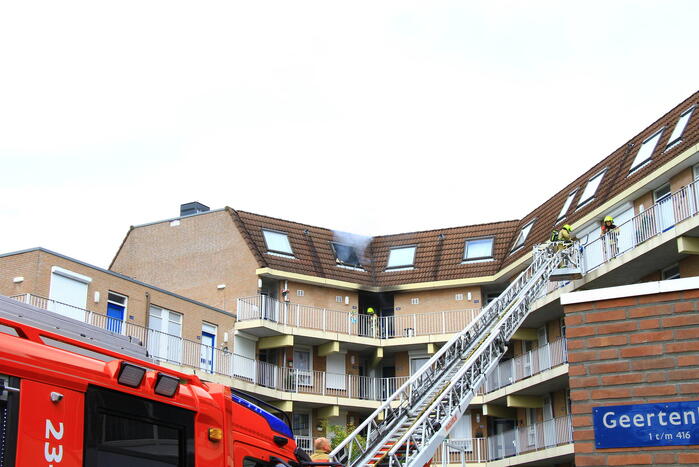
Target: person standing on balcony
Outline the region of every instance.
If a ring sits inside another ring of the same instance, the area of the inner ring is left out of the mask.
[[[331,446],[330,442],[327,438],[321,437],[314,440],[314,452],[311,456],[311,461],[322,462],[329,462],[330,458],[329,454],[331,451]]]
[[[574,239],[574,237],[571,232],[572,232],[572,228],[569,224],[565,224],[558,233],[556,240],[556,252],[563,250],[571,246]],[[559,265],[558,268],[566,267],[569,262],[567,256],[566,256]]]
[[[618,227],[614,224],[614,220],[612,216],[606,216],[601,227],[601,234],[604,244],[605,260],[616,257],[618,253],[618,238],[619,232]]]
[[[367,310],[367,314],[369,317],[369,331],[370,337],[377,337],[377,316],[375,311],[373,307],[369,307]]]

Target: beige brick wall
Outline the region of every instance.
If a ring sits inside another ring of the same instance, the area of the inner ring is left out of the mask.
[[[620,298],[596,302],[565,305],[570,367],[570,381],[575,447],[575,462],[577,466],[598,465],[657,465],[696,464],[699,460],[696,450],[688,450],[686,446],[646,447],[596,450],[594,444],[594,434],[591,409],[596,406],[697,400],[699,394],[699,290]]]
[[[95,268],[38,250],[31,252],[0,258],[0,291],[3,295],[24,294],[28,293],[48,298],[50,294],[51,270],[55,266],[89,277],[91,281],[88,286],[86,309],[104,315],[107,311],[107,298],[110,291],[127,296],[126,318],[129,322],[142,326],[147,326],[147,311],[150,304],[183,314],[182,333],[183,338],[196,341],[202,330],[202,321],[217,325],[217,344],[222,345],[223,333],[232,330],[234,322],[233,317],[160,291],[156,289],[121,278]],[[19,284],[13,284],[12,279],[17,276],[24,276],[25,280]],[[99,300],[95,301],[95,292],[99,293]]]
[[[395,315],[429,313],[443,311],[452,311],[478,308],[482,308],[481,292],[480,287],[460,287],[455,288],[410,292],[401,292],[394,295]],[[413,298],[419,298],[419,304],[415,305],[410,303]],[[463,300],[455,300],[456,294],[463,294]],[[471,300],[467,299],[469,291],[471,294]]]
[[[293,303],[323,308],[330,310],[346,312],[358,311],[358,296],[357,292],[331,288],[296,282],[288,281],[289,296],[289,300]],[[303,296],[298,296],[297,290],[303,290]],[[345,297],[350,297],[349,304],[345,304]],[[280,289],[284,287],[285,281],[280,281]],[[342,296],[342,302],[337,302],[336,297]],[[277,296],[281,297],[281,293]]]
[[[227,211],[218,211],[179,219],[178,226],[172,226],[169,221],[132,229],[112,264],[112,270],[228,311],[235,311],[235,300],[240,297],[251,296],[257,294],[257,280],[256,271],[258,264]],[[225,290],[217,289],[218,284],[226,284]]]

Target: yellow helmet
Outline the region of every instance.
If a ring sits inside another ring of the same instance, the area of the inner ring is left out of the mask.
[[[367,310],[367,313],[370,314],[374,314],[375,312],[375,310],[371,307],[370,306]]]
[[[604,222],[607,222],[608,221],[613,223],[614,221],[613,217],[611,216],[607,216],[604,218]]]
[[[563,229],[568,230],[566,231],[571,232],[572,228],[569,224],[565,224],[564,226],[563,224]]]

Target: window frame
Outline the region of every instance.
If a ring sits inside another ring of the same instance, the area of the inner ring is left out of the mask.
[[[666,145],[665,152],[678,144],[682,141],[682,137],[691,118],[693,112],[696,108],[696,103],[684,111],[680,115],[678,119]],[[680,123],[685,116],[687,117],[682,126],[679,134],[675,136],[679,127]]]
[[[334,254],[335,258],[337,264],[356,268],[360,268],[362,267],[360,258],[356,248],[350,245],[339,242],[331,241],[330,243]],[[356,263],[346,262],[340,259],[337,252],[336,245],[337,245],[351,249],[357,261]]]
[[[636,172],[648,164],[652,161],[653,154],[657,148],[659,142],[665,129],[665,125],[663,127],[656,131],[648,137],[643,140],[629,170],[628,175],[630,175]],[[644,147],[646,147],[645,145],[651,142],[652,140],[656,140],[652,147],[649,151],[648,155],[643,159],[639,159],[639,155],[641,155]]]
[[[580,209],[585,206],[591,202],[596,198],[596,194],[605,176],[607,171],[607,167],[598,172],[593,176],[589,178],[581,194],[580,198],[576,207],[576,211]],[[594,190],[587,198],[583,198],[591,182],[599,178]]]
[[[567,214],[571,207],[573,201],[575,197],[579,191],[579,187],[578,187],[568,194],[565,201],[563,206],[555,223],[555,225],[567,217]]]
[[[520,229],[514,243],[510,253],[511,254],[517,251],[523,247],[530,233],[533,226],[537,220],[537,218],[534,218]],[[527,229],[527,233],[523,237],[520,244],[519,240],[521,236],[525,229]]]
[[[288,257],[295,257],[288,233],[271,229],[262,228],[261,230],[267,253],[271,253],[281,255]],[[278,235],[282,235],[286,237],[287,244],[289,245],[289,253],[281,250],[271,249],[267,240],[265,233],[275,234]]]
[[[490,260],[494,258],[493,254],[495,238],[494,236],[490,236],[486,237],[478,237],[466,239],[464,242],[464,252],[462,260],[462,263],[468,263],[477,261]],[[482,241],[483,240],[490,240],[490,253],[488,256],[468,257],[468,246],[470,242]]]
[[[675,264],[669,266],[661,270],[661,280],[669,280],[680,279],[681,277],[680,272],[679,263],[675,263]],[[666,277],[667,274],[675,269],[677,271],[670,277]]]
[[[417,245],[413,244],[414,245],[410,245],[398,246],[389,248],[389,254],[387,260],[386,266],[385,270],[392,270],[414,268],[415,266],[415,260]],[[392,252],[396,250],[406,250],[408,249],[413,249],[412,259],[411,263],[400,264],[396,265],[390,265]]]

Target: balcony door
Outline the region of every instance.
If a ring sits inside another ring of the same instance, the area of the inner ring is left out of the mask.
[[[331,353],[326,358],[326,387],[329,389],[342,390],[346,389],[346,353]]]
[[[303,386],[312,386],[312,355],[310,349],[302,348],[295,348],[294,351],[293,367],[296,378],[296,384]]]
[[[653,192],[654,199],[655,203],[658,203],[657,208],[658,215],[657,220],[659,229],[662,233],[674,226],[675,222],[673,203],[671,193],[670,184],[666,184]]]
[[[537,329],[538,346],[539,362],[539,371],[543,371],[549,369],[551,365],[550,351],[550,347],[548,343],[547,330],[546,325]]]
[[[207,323],[202,323],[201,345],[200,356],[200,367],[207,372],[214,373],[214,355],[217,326]]]
[[[544,443],[546,447],[550,447],[556,444],[555,434],[556,436],[555,425],[555,421],[553,415],[553,409],[551,395],[544,396],[543,419],[543,425]]]
[[[181,337],[182,323],[182,314],[155,306],[151,305],[149,312],[149,316],[148,329],[149,327],[148,349],[149,353],[159,359],[174,363],[181,363],[181,355],[182,341]]]

